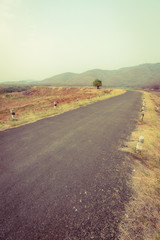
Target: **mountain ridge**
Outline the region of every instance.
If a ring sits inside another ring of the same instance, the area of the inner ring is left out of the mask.
[[[149,86],[152,84],[156,83],[160,83],[160,63],[155,63],[153,64],[148,63],[144,64],[141,64],[141,65],[122,68],[115,70],[110,70],[94,69],[90,70],[80,73],[76,73],[68,72],[57,75],[54,76],[43,80],[38,83],[44,84],[55,85],[63,85],[82,86],[80,85],[87,86],[92,85],[92,83],[95,78],[99,78],[103,82],[103,86],[116,87],[142,87]]]
[[[88,70],[84,72],[81,73],[67,72],[59,74],[53,76],[39,81],[31,80],[14,81],[4,82],[0,82],[0,85],[10,84],[11,85],[40,85],[45,86],[43,85],[50,86],[92,86],[93,81],[97,78],[101,80],[102,80],[103,86],[112,87],[127,87],[131,88],[136,87],[149,87],[153,85],[154,84],[160,84],[160,63],[144,63],[146,64],[136,65],[138,66],[125,67],[113,70],[95,69]]]

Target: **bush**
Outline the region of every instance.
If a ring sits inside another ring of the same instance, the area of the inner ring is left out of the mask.
[[[31,86],[25,86],[27,85],[23,86],[19,86],[15,85],[14,86],[10,85],[11,86],[1,85],[0,88],[0,94],[6,93],[19,92],[25,91],[33,87]]]
[[[150,87],[155,90],[159,90],[160,88],[160,84],[155,84]]]

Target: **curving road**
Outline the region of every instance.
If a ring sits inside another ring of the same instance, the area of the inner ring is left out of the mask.
[[[128,184],[129,175],[132,170],[127,158],[127,154],[118,150],[119,148],[131,133],[135,126],[135,121],[138,117],[138,112],[141,105],[141,94],[133,91],[128,91],[127,93],[110,99],[99,102],[50,118],[41,120],[37,122],[16,128],[0,132],[0,239],[7,240],[36,240],[40,239],[53,240],[99,240],[103,239],[107,240],[118,239],[118,225],[124,213],[124,206],[131,196],[131,190]]]

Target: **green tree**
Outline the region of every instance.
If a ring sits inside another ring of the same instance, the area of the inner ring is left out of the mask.
[[[97,87],[97,89],[101,88],[99,87],[102,86],[102,81],[98,79],[95,79],[93,82],[93,86]]]

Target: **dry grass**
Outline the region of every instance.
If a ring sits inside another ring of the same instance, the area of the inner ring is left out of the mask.
[[[90,104],[94,102],[112,97],[124,93],[125,91],[121,89],[99,89],[99,90],[91,88],[87,88],[57,87],[33,87],[33,88],[23,92],[18,92],[3,94],[0,95],[0,131],[10,128],[15,127],[29,123],[34,122],[38,120],[46,117],[50,117],[76,108]],[[10,109],[14,108],[16,115],[16,120],[12,120],[10,110]],[[58,108],[54,109],[54,104],[55,100],[58,104]],[[77,104],[77,97],[80,100]]]
[[[131,140],[128,144],[127,142],[128,147],[124,150],[130,152],[132,160],[134,156],[135,161],[136,162],[132,163],[134,168],[132,178],[133,198],[126,207],[126,213],[124,218],[121,223],[120,228],[121,235],[120,238],[122,240],[160,240],[160,120],[160,115],[158,111],[157,112],[157,107],[160,107],[160,99],[158,96],[145,92],[144,92],[142,97],[145,97],[146,103],[145,111],[144,122],[138,122],[136,131],[132,133]],[[137,141],[140,135],[144,135],[144,144],[143,149],[141,153],[136,153],[135,148]]]

